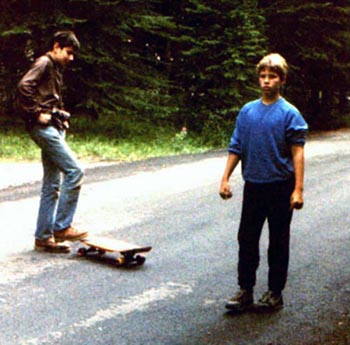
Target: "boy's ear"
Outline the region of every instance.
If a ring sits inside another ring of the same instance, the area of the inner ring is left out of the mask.
[[[56,50],[60,48],[60,46],[58,42],[55,42],[53,46],[53,49],[51,50]]]

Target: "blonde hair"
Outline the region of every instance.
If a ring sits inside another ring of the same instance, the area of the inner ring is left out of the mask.
[[[256,67],[258,75],[260,71],[266,68],[270,69],[276,73],[278,74],[281,79],[282,80],[286,80],[287,75],[288,71],[288,65],[286,61],[280,54],[276,53],[271,53],[262,58]]]

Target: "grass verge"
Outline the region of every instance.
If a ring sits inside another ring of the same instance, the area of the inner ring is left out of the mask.
[[[213,146],[203,144],[200,138],[190,137],[186,132],[182,131],[177,133],[164,132],[157,134],[152,133],[151,137],[141,136],[123,139],[111,138],[101,134],[91,134],[67,133],[67,141],[79,159],[101,161],[132,161],[156,157],[205,152],[214,148]],[[40,150],[25,131],[20,129],[16,130],[8,130],[0,132],[0,161],[35,161],[40,160]]]

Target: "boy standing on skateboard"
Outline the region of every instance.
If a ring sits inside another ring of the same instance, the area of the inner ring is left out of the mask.
[[[220,195],[224,200],[232,197],[229,181],[230,177],[240,160],[243,178],[245,182],[244,186],[242,212],[238,234],[239,250],[238,273],[238,283],[240,290],[226,303],[226,308],[235,311],[244,311],[253,305],[253,291],[256,281],[256,273],[259,263],[259,241],[264,222],[268,219],[269,235],[268,262],[269,266],[268,281],[268,290],[257,303],[258,307],[263,310],[275,310],[283,307],[282,292],[286,284],[289,259],[290,226],[293,210],[302,208],[303,204],[304,164],[304,147],[308,126],[298,110],[281,96],[281,89],[286,81],[288,66],[284,58],[278,54],[268,54],[257,64],[257,71],[262,98],[248,103],[240,111],[230,143],[228,157],[220,188]]]
[[[37,59],[18,84],[18,104],[23,114],[28,132],[36,144],[41,148],[43,169],[44,173],[39,211],[35,236],[35,250],[59,253],[66,253],[70,251],[70,247],[59,242],[79,240],[87,236],[87,232],[79,232],[71,226],[76,209],[84,173],[77,160],[65,140],[66,131],[69,126],[69,120],[70,114],[63,110],[62,93],[62,71],[74,59],[74,55],[80,46],[79,42],[74,33],[70,31],[62,31],[56,33],[52,39],[49,52]],[[61,185],[61,172],[65,177]]]

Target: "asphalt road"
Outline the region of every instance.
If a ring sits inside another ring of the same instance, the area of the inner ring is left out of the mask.
[[[34,227],[38,203],[38,182],[0,190],[0,214],[2,233],[0,248],[0,345],[29,344],[251,344],[267,345],[288,344],[350,344],[347,334],[350,308],[350,211],[350,133],[346,131],[310,139],[306,148],[306,177],[305,208],[293,214],[290,273],[284,296],[285,309],[269,315],[245,314],[237,316],[227,314],[224,307],[226,301],[236,290],[237,241],[236,234],[240,215],[242,183],[238,170],[232,178],[234,198],[225,202],[218,197],[218,188],[227,155],[222,151],[204,155],[158,159],[140,163],[112,165],[87,170],[87,180],[83,188],[75,225],[92,233],[154,246],[144,266],[132,269],[118,269],[106,262],[100,262],[76,257],[76,243],[71,254],[61,255],[37,253],[32,250]],[[255,293],[257,299],[266,290],[267,272],[266,262],[267,230],[261,238],[261,261]]]

